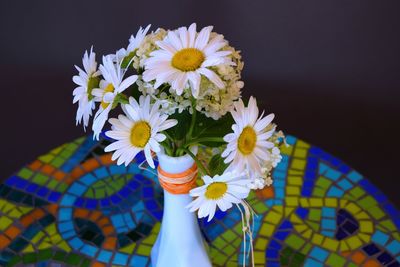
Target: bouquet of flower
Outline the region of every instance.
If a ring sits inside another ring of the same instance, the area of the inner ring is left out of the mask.
[[[79,73],[72,80],[79,86],[73,91],[74,103],[78,103],[76,122],[86,128],[95,109],[92,127],[96,140],[100,136],[107,121],[111,124],[111,130],[105,131],[105,135],[114,141],[105,148],[105,152],[113,152],[112,159],[118,163],[128,165],[139,152],[143,151],[149,167],[155,168],[153,157],[161,152],[174,158],[189,154],[194,160],[202,177],[201,186],[190,190],[190,195],[196,198],[188,206],[191,212],[198,211],[198,217],[208,217],[210,221],[218,208],[224,212],[233,206],[243,205],[245,211],[251,210],[245,199],[251,190],[261,189],[272,184],[271,171],[281,160],[279,146],[284,137],[273,122],[274,114],[260,114],[255,98],[251,96],[248,101],[242,101],[241,92],[244,84],[241,80],[242,62],[240,52],[234,49],[222,35],[212,31],[212,26],[204,27],[198,32],[194,23],[188,27],[183,27],[173,30],[158,29],[149,33],[150,25],[130,37],[128,47],[102,57],[102,62],[98,68],[93,48],[83,56],[83,69],[75,66]],[[110,112],[120,107],[119,115],[115,118],[109,118]],[[199,147],[198,153],[194,153],[192,147]]]

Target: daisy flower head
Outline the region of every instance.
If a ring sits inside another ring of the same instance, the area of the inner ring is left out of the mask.
[[[255,98],[251,97],[247,107],[245,107],[241,99],[234,104],[234,108],[231,112],[233,118],[235,122],[232,126],[233,133],[230,133],[224,136],[224,140],[228,143],[226,148],[222,154],[225,159],[224,163],[230,163],[228,170],[235,170],[239,172],[246,171],[252,176],[253,174],[260,175],[262,174],[262,166],[266,161],[270,160],[271,155],[270,150],[276,145],[268,139],[273,136],[275,131],[275,127],[271,127],[271,123],[274,118],[274,114],[270,114],[263,118],[263,113],[259,118],[259,112]]]
[[[138,77],[137,75],[132,75],[124,79],[125,71],[121,67],[121,62],[114,63],[111,56],[103,56],[103,62],[99,68],[104,79],[100,81],[100,88],[93,89],[92,93],[94,97],[94,101],[100,102],[99,108],[95,115],[92,128],[94,133],[94,137],[98,140],[99,139],[99,135],[104,126],[105,122],[107,121],[109,112],[113,107],[114,100],[117,95],[122,92],[134,83],[135,83]]]
[[[78,107],[76,117],[76,125],[83,123],[84,129],[88,126],[89,119],[95,106],[92,94],[92,90],[97,86],[98,88],[100,71],[97,70],[97,63],[95,58],[95,54],[92,47],[89,52],[85,51],[82,61],[83,65],[83,69],[75,65],[75,67],[78,71],[78,75],[73,76],[73,82],[78,85],[73,92],[73,103],[78,103]]]
[[[243,202],[241,201],[248,196],[250,189],[247,185],[249,181],[245,174],[246,173],[226,172],[221,175],[215,175],[214,177],[206,176],[202,177],[205,184],[202,186],[195,188],[190,191],[190,195],[197,198],[190,203],[187,207],[192,212],[198,210],[198,217],[201,218],[208,216],[208,222],[214,217],[217,205],[220,210],[224,212],[232,207],[232,204],[238,204]]]
[[[213,26],[204,27],[198,34],[195,22],[188,27],[182,27],[173,31],[169,31],[166,37],[162,40],[156,42],[159,49],[151,53],[149,58],[145,61],[145,70],[143,74],[143,79],[147,82],[155,80],[155,89],[165,83],[170,84],[172,90],[181,95],[185,88],[190,87],[192,95],[197,99],[200,89],[201,76],[204,76],[221,89],[224,88],[225,84],[212,68],[221,64],[234,64],[228,56],[232,51],[221,51],[219,50],[227,44],[222,35],[217,35],[210,40],[210,36]]]
[[[131,36],[129,40],[129,43],[127,48],[122,48],[116,52],[114,60],[118,61],[122,61],[123,63],[121,64],[125,67],[128,67],[128,64],[132,64],[133,58],[136,54],[137,49],[138,49],[144,40],[145,37],[151,26],[151,24],[150,24],[145,28],[140,27],[137,33],[136,32],[136,36],[132,35]]]
[[[128,165],[140,151],[144,151],[147,163],[153,168],[155,167],[151,152],[151,151],[158,152],[160,151],[160,143],[166,139],[166,136],[160,132],[170,128],[176,125],[177,121],[173,119],[168,119],[168,115],[162,114],[159,109],[159,103],[158,101],[153,104],[150,103],[150,96],[144,97],[138,103],[132,96],[129,100],[129,104],[124,105],[124,111],[125,115],[119,115],[118,119],[112,118],[108,121],[112,124],[112,130],[106,132],[106,136],[110,137],[116,141],[106,147],[105,152],[115,151],[112,156],[112,160],[118,159],[117,164],[119,165],[123,164]]]

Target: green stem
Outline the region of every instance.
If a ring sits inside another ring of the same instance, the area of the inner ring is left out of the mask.
[[[206,137],[202,138],[194,139],[189,142],[185,144],[185,148],[186,147],[190,146],[194,144],[198,144],[202,142],[225,142],[223,138],[221,137]]]
[[[189,130],[187,136],[189,138],[187,138],[189,141],[192,136],[193,131],[195,124],[197,115],[197,111],[195,107],[196,100],[192,100],[192,107],[193,111],[192,118]]]
[[[198,167],[204,176],[205,175],[210,175],[208,171],[200,160],[198,160],[196,156],[190,151],[191,150],[187,148],[183,148],[193,159],[196,163]]]

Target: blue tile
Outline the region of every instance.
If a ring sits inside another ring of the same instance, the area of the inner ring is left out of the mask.
[[[287,136],[286,135],[286,140],[287,144],[291,145],[293,146],[296,142],[297,138],[296,138],[293,136],[289,136],[291,135]]]
[[[112,255],[113,254],[109,251],[105,250],[101,250],[98,256],[97,255],[97,260],[98,260],[105,263],[109,263],[111,259]]]
[[[92,209],[96,209],[97,207],[98,201],[95,199],[87,199],[86,202],[85,206],[87,207],[85,208]]]
[[[60,222],[58,225],[58,230],[59,228],[60,232],[66,232],[74,229],[74,225],[71,220],[69,220],[65,222]]]
[[[132,258],[130,262],[130,266],[140,267],[144,267],[147,266],[148,261],[148,257],[141,256],[137,255],[133,255],[135,256],[132,256]]]
[[[81,252],[86,255],[93,258],[97,252],[98,250],[98,248],[88,244],[86,244],[80,249],[80,253]]]
[[[276,240],[272,239],[269,244],[269,247],[274,248],[278,250],[280,250],[282,247],[282,245],[278,242]]]
[[[39,185],[32,183],[29,184],[29,185],[25,190],[30,193],[34,193],[35,192],[39,189]]]
[[[354,171],[352,171],[349,173],[347,175],[348,178],[355,183],[356,183],[362,179],[364,177],[361,174],[353,170]]]
[[[334,218],[336,215],[336,210],[335,208],[323,207],[322,208],[322,215],[323,217],[327,217]]]
[[[344,191],[335,186],[332,186],[328,192],[327,195],[329,197],[342,197],[344,193]]]
[[[132,194],[132,193],[129,189],[128,187],[125,187],[121,189],[118,193],[120,195],[124,198],[126,198]]]
[[[323,267],[324,265],[320,262],[318,262],[312,259],[308,258],[308,260],[307,258],[304,264],[304,267]]]
[[[342,179],[342,180],[338,182],[338,184],[342,189],[347,190],[353,187],[353,185],[346,179]]]
[[[37,195],[43,197],[43,198],[46,197],[46,196],[50,191],[47,187],[43,186],[37,191]]]
[[[324,262],[327,258],[329,256],[329,252],[324,249],[317,247],[315,247],[311,250],[310,255],[310,256],[322,262]]]
[[[121,253],[117,252],[116,252],[113,260],[113,264],[126,265],[128,261],[128,255],[126,254]]]
[[[82,246],[83,248],[84,244],[79,238],[76,237],[72,239],[73,240],[68,241],[68,243],[72,248],[76,250],[80,250]]]
[[[266,256],[266,258],[271,259],[278,259],[279,257],[279,251],[274,249],[267,249],[265,254]]]
[[[378,230],[376,230],[376,232],[372,235],[371,240],[377,244],[382,245],[380,246],[385,246],[389,238],[390,237],[386,234]]]
[[[340,178],[342,174],[340,172],[330,168],[325,172],[324,176],[330,179],[335,181],[336,180]]]
[[[74,183],[68,190],[69,193],[77,196],[81,196],[86,192],[87,188],[87,186],[82,185],[78,183]]]
[[[125,226],[125,223],[123,219],[122,215],[118,214],[118,215],[111,216],[111,220],[114,226],[116,227],[120,227]]]
[[[309,149],[309,153],[317,155],[319,155],[323,152],[322,149],[321,149],[317,147],[313,146]]]
[[[113,204],[117,204],[121,202],[123,200],[117,195],[115,194],[111,196],[110,199]]]
[[[123,165],[111,165],[109,168],[109,170],[112,175],[117,174],[125,174],[127,172],[127,168]]]
[[[395,255],[399,253],[400,253],[400,242],[396,241],[398,240],[393,240],[386,248],[391,254]]]
[[[76,197],[69,194],[64,194],[64,195],[60,203],[61,206],[73,206],[77,198]]]
[[[26,180],[22,178],[20,178],[16,180],[15,185],[17,188],[22,189],[23,189],[29,185],[30,183]]]
[[[336,229],[336,221],[332,219],[322,219],[321,223],[323,228],[325,229],[334,230]]]
[[[79,207],[84,207],[85,201],[85,199],[81,197],[80,197],[78,198],[77,198],[74,204],[74,206]]]
[[[89,186],[96,182],[97,180],[97,179],[93,174],[90,173],[85,175],[84,176],[78,180],[86,185]]]
[[[103,167],[99,168],[95,170],[94,171],[95,175],[100,179],[102,179],[109,176],[109,174],[106,167]]]
[[[58,213],[58,217],[60,221],[66,221],[71,220],[72,216],[72,208],[60,208]]]
[[[154,192],[153,188],[149,187],[145,187],[145,189],[144,187],[142,191],[143,193],[143,197],[148,198],[153,198],[154,196]]]
[[[58,201],[61,197],[61,193],[57,192],[51,192],[49,196],[48,197],[48,201],[54,202],[58,202]]]
[[[309,210],[307,208],[299,207],[296,209],[296,213],[300,218],[305,219],[309,212]]]
[[[375,194],[377,192],[377,188],[368,181],[369,180],[364,179],[359,182],[359,183],[362,187],[363,188],[369,193],[371,194]]]
[[[110,204],[110,199],[108,198],[105,198],[101,199],[100,203],[101,207],[106,207],[110,206],[111,202]]]
[[[274,236],[276,238],[279,240],[281,240],[281,241],[285,240],[289,233],[288,231],[279,231],[275,233]]]

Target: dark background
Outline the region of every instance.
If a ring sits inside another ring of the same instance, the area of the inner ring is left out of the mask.
[[[0,178],[5,178],[38,156],[61,144],[85,134],[81,127],[75,127],[75,116],[76,106],[72,105],[72,91],[74,87],[71,78],[75,73],[74,64],[80,65],[83,52],[93,44],[98,55],[109,53],[127,45],[129,36],[137,31],[138,27],[153,23],[152,30],[158,27],[173,28],[195,22],[200,26],[214,25],[217,32],[223,33],[233,46],[242,51],[245,67],[243,74],[246,95],[254,94],[268,111],[277,113],[276,121],[284,131],[325,149],[368,177],[389,196],[392,201],[400,206],[398,166],[400,107],[400,70],[399,1],[336,0],[290,1],[285,0],[213,1],[37,1],[0,1],[0,93],[1,135]]]

